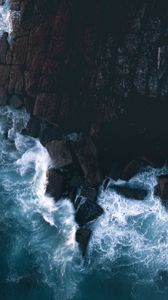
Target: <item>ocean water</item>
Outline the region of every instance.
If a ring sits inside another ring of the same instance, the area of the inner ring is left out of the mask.
[[[98,201],[104,210],[104,214],[95,222],[90,224],[93,232],[85,258],[82,259],[78,246],[75,240],[75,233],[77,226],[74,219],[74,209],[69,199],[61,199],[56,203],[45,193],[47,168],[53,165],[45,148],[40,144],[39,140],[20,134],[21,130],[25,127],[29,117],[25,110],[16,110],[9,107],[2,107],[0,111],[0,300],[104,300],[168,300],[168,213],[161,203],[159,198],[155,197],[153,193],[157,175],[163,174],[168,171],[166,167],[160,170],[147,168],[130,180],[130,185],[144,187],[149,193],[144,201],[138,201],[134,199],[127,199],[117,194],[111,187],[112,180],[105,190],[100,188]],[[118,186],[123,184],[122,180],[117,182]]]

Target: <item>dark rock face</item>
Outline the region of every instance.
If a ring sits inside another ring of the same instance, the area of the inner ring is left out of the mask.
[[[70,150],[68,146],[68,145],[67,141],[63,140],[62,141],[56,140],[55,140],[48,143],[47,143],[46,147],[53,161],[54,167],[55,169],[59,169],[68,165],[72,163],[72,158]]]
[[[142,200],[147,196],[148,192],[144,189],[137,187],[138,188],[134,187],[130,187],[129,185],[125,184],[123,185],[110,185],[110,188],[115,191],[119,194],[125,197],[125,198],[138,200]]]
[[[48,194],[56,200],[59,200],[60,196],[61,197],[63,189],[63,176],[60,174],[54,169],[50,169],[47,174],[48,182],[46,192]]]
[[[156,131],[155,122],[151,119],[151,127],[148,120],[151,109],[153,114],[164,111],[167,107],[167,101],[163,103],[160,97],[168,97],[167,78],[167,26],[166,19],[168,15],[168,8],[161,0],[158,7],[157,1],[138,0],[134,1],[130,0],[126,4],[124,0],[120,0],[115,4],[110,1],[73,1],[42,1],[10,0],[11,12],[19,11],[19,14],[12,14],[13,30],[11,47],[8,43],[6,33],[0,40],[0,73],[4,74],[5,85],[10,97],[13,93],[20,94],[25,98],[33,97],[34,104],[31,109],[37,117],[61,126],[70,131],[86,131],[92,135],[99,136],[100,131],[106,123],[111,127],[111,137],[114,141],[116,135],[126,138],[125,148],[129,147],[131,137],[137,143],[143,133],[138,131],[139,123],[145,123],[143,127],[146,135],[152,140],[150,133]],[[119,147],[120,139],[115,140],[116,147]],[[130,119],[125,129],[125,118]],[[120,129],[118,128],[117,120],[121,122]],[[167,122],[163,119],[162,124],[167,126]],[[9,70],[6,69],[5,63],[9,64]],[[153,106],[153,98],[157,99]],[[14,73],[18,75],[14,79]],[[143,120],[139,117],[143,115]]]
[[[99,182],[100,184],[100,174],[98,166],[97,153],[96,147],[95,146],[91,139],[91,138],[86,137],[79,140],[73,144],[73,149],[79,163],[84,174],[88,181],[90,185],[97,185]]]
[[[96,203],[97,193],[97,186],[103,177],[109,176],[116,180],[120,178],[128,181],[136,174],[140,167],[139,161],[134,158],[142,158],[146,163],[156,167],[161,166],[168,155],[168,125],[167,113],[168,109],[168,66],[167,62],[168,52],[168,27],[167,23],[168,13],[168,7],[163,0],[157,1],[137,0],[99,1],[65,0],[61,1],[51,0],[11,0],[10,4],[13,28],[11,44],[8,43],[8,34],[4,33],[0,39],[0,105],[11,104],[17,108],[24,105],[31,115],[26,132],[34,137],[39,137],[42,144],[46,146],[54,164],[54,170],[50,171],[47,191],[57,200],[62,194],[68,196],[74,201],[78,188],[81,187],[81,194],[74,205],[76,209],[76,220],[81,227],[100,216],[103,212],[102,208]],[[125,197],[140,200],[145,198],[147,194],[145,190],[137,188],[131,188],[126,184],[122,186],[114,185],[112,188]],[[84,255],[90,234],[89,230],[85,228],[80,228],[76,236]],[[163,200],[167,198],[167,180],[161,177],[158,181],[160,195]],[[81,133],[81,137],[75,141],[69,141],[64,137],[71,132]]]
[[[86,252],[88,243],[90,239],[92,231],[91,233],[91,230],[88,228],[79,228],[76,233],[76,240],[79,244],[83,257],[84,256]]]
[[[158,179],[158,185],[156,190],[156,194],[158,197],[159,195],[161,199],[164,206],[165,205],[167,208],[168,206],[168,175],[161,175],[163,176],[159,176]]]
[[[96,203],[86,199],[85,198],[84,203],[80,203],[78,209],[77,207],[76,216],[75,218],[77,223],[81,226],[86,225],[87,223],[96,219],[103,214],[103,209]],[[82,199],[81,200],[82,202]]]

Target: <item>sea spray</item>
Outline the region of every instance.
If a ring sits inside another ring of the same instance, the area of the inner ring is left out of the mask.
[[[51,161],[47,151],[38,140],[30,137],[21,135],[20,131],[25,127],[29,117],[24,109],[17,110],[6,107],[0,109],[0,125],[2,153],[0,176],[1,202],[1,213],[4,212],[0,218],[1,228],[6,226],[10,228],[7,232],[11,244],[4,247],[2,257],[8,266],[5,270],[4,278],[3,293],[7,299],[38,299],[35,297],[40,297],[40,299],[48,299],[49,295],[54,299],[70,299],[75,293],[81,279],[82,259],[75,239],[76,225],[74,218],[74,209],[69,199],[61,199],[57,203],[50,197],[45,194],[46,178],[47,171],[51,163]],[[25,296],[24,289],[28,289],[27,285],[29,285],[29,294]]]

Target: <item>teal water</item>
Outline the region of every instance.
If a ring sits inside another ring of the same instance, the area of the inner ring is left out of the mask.
[[[45,194],[46,178],[46,171],[52,163],[46,150],[37,139],[24,136],[19,133],[26,125],[29,117],[24,110],[16,110],[6,107],[0,109],[0,255],[0,300],[96,300],[167,300],[168,296],[168,214],[158,198],[154,197],[153,190],[156,183],[156,175],[168,172],[166,167],[161,170],[149,169],[144,170],[130,181],[131,186],[140,185],[148,189],[148,195],[144,201],[137,201],[133,199],[126,199],[119,195],[109,187],[100,189],[98,200],[105,212],[98,220],[90,225],[93,231],[93,235],[85,258],[83,261],[75,239],[75,233],[77,226],[74,220],[74,209],[69,199],[61,199],[56,203],[50,197]],[[117,181],[118,186],[123,181]]]

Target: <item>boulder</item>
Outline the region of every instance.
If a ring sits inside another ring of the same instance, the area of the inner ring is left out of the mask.
[[[90,200],[85,199],[85,201],[81,196],[80,202],[77,209],[75,218],[77,223],[81,226],[83,226],[87,224],[87,223],[96,219],[103,214],[103,210],[100,205],[97,204],[97,203]]]
[[[115,191],[120,195],[125,197],[125,198],[138,200],[142,200],[146,197],[148,193],[147,190],[144,189],[140,187],[130,187],[129,185],[125,184],[123,185],[110,185],[110,188]]]
[[[86,137],[82,138],[72,144],[74,152],[86,178],[91,186],[93,186],[97,185],[100,181],[101,178],[99,169],[98,164],[97,151],[95,146],[91,138],[89,137]]]
[[[65,140],[54,140],[46,144],[46,147],[50,156],[53,161],[53,165],[55,169],[63,168],[64,167],[71,164],[72,162],[72,156],[70,151],[68,142]]]
[[[161,199],[163,204],[166,206],[168,206],[168,175],[162,175],[158,177],[158,190],[157,195],[159,195]]]
[[[47,178],[48,182],[46,190],[47,195],[48,194],[56,200],[60,200],[59,199],[61,196],[63,188],[63,179],[62,175],[58,173],[55,169],[51,169],[48,171]]]
[[[126,180],[124,181],[128,181],[137,174],[140,168],[140,163],[136,160],[131,160],[125,167],[122,172],[121,179]]]
[[[79,246],[83,256],[85,255],[87,248],[88,243],[90,239],[92,232],[89,228],[79,228],[78,230],[77,228],[76,235],[76,240],[79,244]]]

